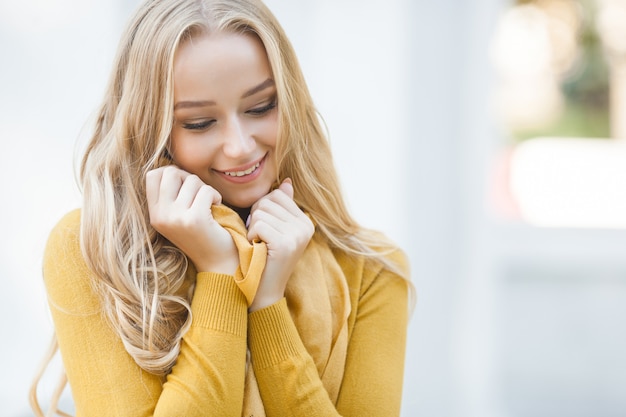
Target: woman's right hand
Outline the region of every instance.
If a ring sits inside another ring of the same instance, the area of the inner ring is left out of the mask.
[[[218,191],[206,184],[198,177],[175,166],[171,165],[148,171],[146,178],[146,191],[150,223],[156,230],[186,254],[199,272],[213,272],[233,275],[239,263],[237,251],[231,236],[212,216],[211,205],[221,204],[221,196]]]

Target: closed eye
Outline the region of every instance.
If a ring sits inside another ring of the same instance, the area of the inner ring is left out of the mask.
[[[183,123],[182,126],[184,129],[193,130],[203,130],[207,129],[215,123],[215,120],[211,119],[213,120],[207,120],[194,123]]]
[[[255,116],[260,116],[264,115],[274,109],[277,105],[277,100],[273,99],[271,102],[265,105],[248,110],[246,113]]]

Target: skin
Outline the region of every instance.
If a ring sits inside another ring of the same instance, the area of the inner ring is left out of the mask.
[[[293,185],[288,178],[274,191],[276,166],[275,148],[278,131],[278,110],[272,72],[263,44],[255,36],[229,33],[202,34],[183,44],[177,52],[174,64],[174,123],[169,150],[175,164],[148,172],[146,180],[147,199],[151,225],[184,252],[200,271],[233,274],[239,264],[236,248],[228,232],[212,218],[210,208],[214,204],[226,204],[240,213],[248,214],[248,240],[259,239],[267,244],[268,258],[255,300],[250,307],[250,312],[270,305],[282,299],[291,272],[313,235],[314,225],[293,200]]]

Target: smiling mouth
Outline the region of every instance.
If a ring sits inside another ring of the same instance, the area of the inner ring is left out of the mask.
[[[267,156],[267,154],[260,158],[257,162],[245,169],[244,170],[242,166],[239,170],[223,171],[218,171],[223,175],[232,178],[240,178],[249,176],[255,174],[259,169],[263,163]]]
[[[261,163],[261,161],[259,161],[253,166],[246,170],[242,171],[226,171],[222,173],[224,174],[231,177],[241,177],[252,174],[254,172],[258,169]]]

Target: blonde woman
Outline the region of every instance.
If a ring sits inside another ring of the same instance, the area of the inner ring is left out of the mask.
[[[362,228],[349,216],[340,192],[328,145],[291,45],[271,12],[257,0],[150,0],[141,5],[122,39],[112,77],[80,170],[84,199],[82,208],[65,216],[51,233],[44,258],[44,277],[58,345],[78,416],[386,416],[400,415],[406,332],[411,290],[405,256],[381,235]],[[35,412],[43,414],[36,400],[36,383],[32,398]],[[54,399],[50,413],[57,412]]]

